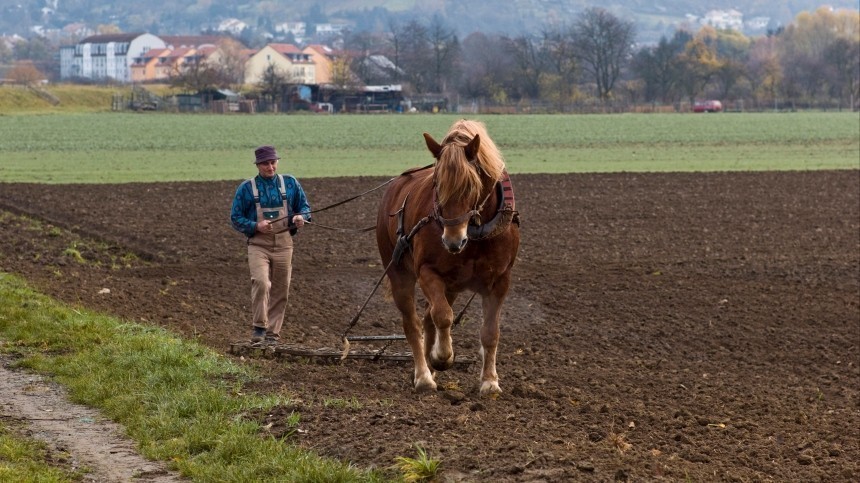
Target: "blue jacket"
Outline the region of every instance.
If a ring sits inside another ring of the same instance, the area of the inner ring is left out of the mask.
[[[234,229],[251,238],[255,233],[257,220],[256,207],[250,182],[256,182],[260,198],[261,208],[275,208],[283,206],[283,201],[281,197],[277,175],[270,179],[257,175],[251,180],[246,180],[238,186],[232,203],[231,214],[231,224]],[[306,196],[300,184],[296,178],[290,175],[283,175],[287,200],[291,215],[302,214],[306,221],[311,221],[310,213],[311,209],[307,201]]]

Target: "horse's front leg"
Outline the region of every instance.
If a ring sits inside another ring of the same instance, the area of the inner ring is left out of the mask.
[[[510,283],[509,271],[506,276],[497,281],[490,293],[482,297],[483,323],[480,332],[482,367],[480,383],[480,395],[486,395],[497,394],[501,392],[496,369],[496,356],[500,333],[500,318],[502,305]]]
[[[453,366],[454,354],[452,345],[451,330],[453,319],[453,312],[450,304],[455,296],[454,294],[447,294],[445,284],[435,272],[426,268],[421,270],[419,277],[419,282],[422,290],[429,303],[428,315],[425,315],[425,328],[430,330],[425,330],[425,336],[435,335],[432,341],[427,340],[425,345],[428,350],[428,357],[430,365],[436,370],[443,371]],[[429,327],[431,319],[433,328]]]
[[[412,350],[414,367],[413,380],[414,387],[417,392],[428,392],[435,391],[437,386],[427,364],[424,348],[424,336],[422,332],[421,322],[417,314],[415,306],[415,280],[402,280],[392,277],[391,282],[392,294],[395,304],[401,313],[404,332],[407,342]]]

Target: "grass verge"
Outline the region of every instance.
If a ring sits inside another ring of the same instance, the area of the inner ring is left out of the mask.
[[[162,329],[128,323],[112,318],[67,307],[29,289],[20,278],[0,272],[0,350],[16,355],[19,366],[48,375],[68,388],[69,395],[75,402],[100,409],[104,415],[124,426],[145,457],[168,462],[169,467],[196,481],[384,481],[379,473],[361,471],[345,463],[318,457],[286,441],[263,435],[257,422],[245,417],[250,411],[261,411],[289,401],[289,395],[243,395],[243,385],[256,377],[253,368],[237,365],[195,342],[183,340]],[[21,457],[11,457],[14,465],[27,464]]]
[[[37,482],[67,482],[80,481],[83,476],[84,472],[70,470],[60,465],[51,464],[49,455],[45,444],[36,440],[22,436],[14,425],[0,419],[0,481],[4,481],[24,483]]]

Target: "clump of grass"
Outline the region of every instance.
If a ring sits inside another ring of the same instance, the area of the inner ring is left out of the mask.
[[[72,246],[67,248],[63,251],[63,255],[71,258],[80,264],[85,264],[86,261],[77,247],[77,244],[73,244]]]
[[[51,459],[57,461],[62,459],[49,457],[48,451],[44,443],[23,436],[11,427],[4,425],[3,420],[0,420],[0,481],[66,482],[79,481],[83,479],[84,471],[80,469],[76,471],[46,463]]]
[[[425,449],[416,444],[415,447],[417,451],[417,458],[412,458],[401,456],[396,458],[396,467],[401,473],[405,482],[424,482],[431,481],[436,477],[441,465],[441,461],[430,458]]]

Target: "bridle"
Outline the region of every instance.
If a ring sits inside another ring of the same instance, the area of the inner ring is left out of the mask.
[[[487,201],[493,193],[491,189],[481,202],[476,204],[472,209],[454,218],[445,218],[442,214],[442,208],[438,201],[438,187],[436,179],[436,172],[434,169],[433,176],[433,210],[431,217],[443,227],[460,225],[468,221],[470,225],[476,226],[481,224],[481,213]],[[482,171],[481,167],[477,164],[477,159],[472,159],[466,160],[476,171]]]

